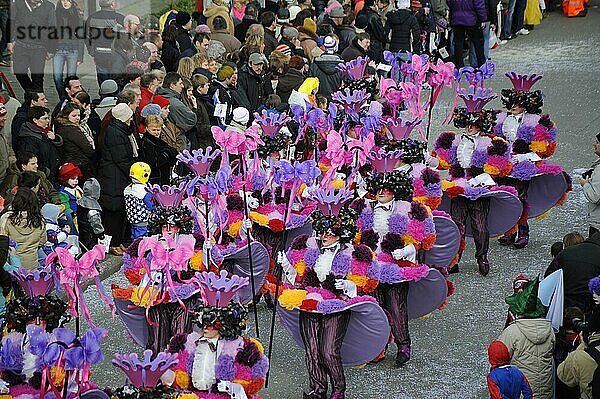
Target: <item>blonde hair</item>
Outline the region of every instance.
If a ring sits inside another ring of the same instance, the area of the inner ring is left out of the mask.
[[[192,84],[194,88],[195,89],[204,84],[209,83],[209,79],[204,75],[200,74],[194,74],[191,79]]]
[[[148,115],[144,120],[144,125],[147,127],[151,125],[154,126],[160,126],[162,129],[164,122],[163,118],[158,115]]]
[[[278,73],[282,73],[284,71],[290,60],[290,56],[286,55],[282,52],[274,50],[270,55],[268,60],[272,70]]]
[[[166,74],[164,71],[157,69],[155,70],[151,70],[149,73],[153,75],[158,81],[159,85],[162,86]]]
[[[202,67],[203,64],[209,62],[209,59],[207,55],[202,53],[197,53],[192,56],[192,59],[196,68]]]
[[[184,57],[180,59],[178,68],[177,73],[183,77],[188,78],[188,79],[192,76],[193,72],[194,68],[195,70],[194,61],[189,57]]]
[[[571,232],[566,234],[563,238],[563,244],[564,248],[582,243],[584,240],[584,238],[580,233],[576,232]]]
[[[248,29],[247,33],[246,34],[245,42],[248,43],[248,38],[251,36],[260,36],[264,41],[265,32],[264,27],[260,24],[252,24]]]

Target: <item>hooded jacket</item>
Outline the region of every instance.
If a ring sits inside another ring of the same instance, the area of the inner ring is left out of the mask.
[[[378,13],[369,8],[363,8],[358,15],[365,15],[368,22],[365,31],[370,34],[371,42],[369,50],[370,58],[377,63],[381,62],[383,58],[383,52],[385,45],[388,42],[387,37],[381,17]]]
[[[394,52],[401,51],[406,51],[411,52],[419,49],[420,28],[417,19],[409,9],[401,9],[388,13],[385,29],[388,34],[391,30],[390,51]]]
[[[32,152],[38,158],[38,167],[42,170],[47,169],[50,180],[54,182],[58,168],[61,164],[59,156],[58,147],[63,146],[63,141],[60,135],[56,134],[54,140],[50,140],[45,132],[44,132],[32,122],[26,122],[19,132],[17,139],[17,150]]]
[[[44,245],[46,241],[46,229],[43,220],[41,226],[36,228],[32,227],[23,227],[24,221],[18,225],[13,224],[9,218],[13,212],[9,211],[0,218],[0,225],[5,225],[5,231],[8,237],[17,243],[17,255],[21,258],[21,262],[24,267],[29,270],[37,269],[38,265],[38,248]],[[22,220],[26,219],[27,212],[22,212]]]
[[[216,16],[220,16],[224,18],[227,23],[228,30],[230,34],[234,34],[234,26],[233,20],[227,7],[215,3],[211,3],[204,9],[203,14],[206,19],[206,25],[210,27],[211,30],[214,30],[213,21]]]
[[[450,10],[450,24],[453,26],[474,26],[480,23],[488,21],[488,16],[484,0],[447,0],[447,4]]]
[[[309,60],[313,61],[313,54],[312,50],[317,47],[317,36],[313,33],[309,31],[302,27],[298,27],[299,34],[298,38],[303,49],[304,53],[308,58]]]
[[[593,375],[598,365],[596,361],[585,351],[585,344],[581,343],[576,350],[570,353],[564,361],[557,366],[557,377],[565,384],[570,387],[578,387],[581,395],[581,399],[592,399],[592,390],[590,385],[593,379]],[[600,333],[590,335],[590,343],[596,343],[600,342]]]
[[[519,399],[523,393],[524,399],[532,399],[532,394],[531,389],[527,380],[523,374],[517,367],[509,365],[510,359],[510,354],[505,344],[500,341],[494,340],[488,348],[488,357],[491,368],[490,372],[487,377],[487,385],[492,399]]]
[[[350,46],[357,34],[356,30],[353,26],[339,25],[337,28],[337,33],[339,37],[339,42],[338,49],[341,53],[349,46]]]
[[[221,42],[225,48],[227,53],[232,53],[240,49],[242,43],[226,29],[219,29],[215,30],[211,33],[211,40],[213,40]]]
[[[81,170],[83,177],[82,181],[94,175],[94,169],[92,165],[95,151],[79,126],[72,124],[57,124],[56,132],[63,140],[63,144],[60,150],[63,162],[71,162]]]
[[[181,101],[181,95],[178,93],[168,88],[162,87],[158,87],[156,94],[161,95],[169,100],[170,104],[169,109],[169,114],[168,118],[180,129],[184,132],[186,132],[195,127],[197,121],[196,114]]]
[[[287,103],[292,92],[292,90],[297,90],[305,79],[303,73],[299,70],[292,68],[288,68],[284,74],[279,77],[278,83],[276,89],[276,94],[280,96],[282,102]]]
[[[238,79],[237,88],[245,93],[251,106],[249,109],[251,115],[257,110],[260,105],[263,105],[268,95],[273,93],[273,88],[270,80],[264,71],[260,74],[256,74],[252,68],[248,64],[244,64],[240,69]]]
[[[94,177],[85,181],[83,185],[83,196],[77,201],[78,207],[78,220],[79,242],[83,245],[82,250],[89,249],[98,243],[98,239],[104,238],[104,228],[102,224],[101,209],[98,201],[101,191],[100,185]]]
[[[309,70],[309,75],[319,79],[319,93],[322,94],[330,100],[332,93],[338,90],[341,84],[343,76],[341,72],[337,68],[338,65],[344,62],[342,58],[336,54],[325,53],[314,59]]]
[[[533,318],[531,319],[518,319],[505,328],[499,338],[507,347],[511,356],[510,364],[519,368],[528,380],[534,395],[535,399],[552,399],[553,389],[553,354],[555,338],[550,321],[542,318]]]

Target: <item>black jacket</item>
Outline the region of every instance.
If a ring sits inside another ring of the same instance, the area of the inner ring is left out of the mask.
[[[371,44],[368,52],[371,59],[378,63],[382,62],[383,56],[383,51],[387,42],[387,36],[385,32],[381,16],[377,13],[369,8],[363,8],[358,15],[365,15],[368,22],[365,31],[370,34]]]
[[[16,111],[11,124],[12,140],[12,146],[15,150],[17,147],[17,140],[18,134],[25,123],[27,118],[27,114],[30,107],[26,104],[22,104]]]
[[[45,172],[48,171],[47,175],[50,181],[54,182],[57,175],[58,168],[61,164],[58,149],[63,143],[62,139],[57,133],[54,140],[50,140],[44,132],[31,122],[26,122],[22,127],[18,134],[16,150],[32,152],[37,157],[39,169]]]
[[[176,158],[178,151],[170,146],[159,138],[155,137],[148,133],[145,133],[141,141],[141,149],[140,160],[148,164],[151,168],[152,172],[150,178],[149,183],[156,184],[165,185],[170,183],[170,172],[176,161]]]
[[[275,32],[270,30],[270,29],[265,28],[264,43],[265,47],[264,48],[263,54],[267,57],[273,52],[278,45],[278,42],[275,36]]]
[[[493,25],[498,26],[498,18],[497,9],[499,1],[497,0],[485,0],[485,4],[488,17],[488,21]]]
[[[287,68],[285,73],[279,77],[278,82],[276,89],[276,94],[280,96],[282,102],[287,103],[291,94],[293,90],[297,90],[303,82],[305,78],[301,71],[293,68]]]
[[[95,176],[94,168],[92,165],[94,158],[95,151],[79,127],[74,125],[57,125],[56,132],[63,140],[63,144],[60,149],[61,157],[63,162],[69,162],[80,168],[83,175],[82,182],[88,178]]]
[[[187,56],[185,57],[190,57],[194,55],[197,51],[192,41],[189,31],[186,30],[182,27],[178,26],[176,27],[177,31],[176,40],[182,57]]]
[[[593,307],[593,303],[592,294],[589,292],[588,285],[589,280],[600,275],[600,238],[590,238],[582,243],[568,247],[561,251],[551,263],[545,273],[546,276],[559,269],[563,269],[564,289],[564,308],[576,306],[586,312]]]
[[[342,58],[336,54],[329,54],[325,53],[314,59],[309,70],[309,75],[319,79],[319,86],[318,93],[323,94],[326,98],[331,99],[331,94],[339,89],[342,81],[343,75],[336,67],[340,64],[344,62]]]
[[[203,96],[195,90],[194,94],[197,101],[197,106],[196,111],[197,119],[196,142],[198,148],[205,148],[210,145],[214,149],[217,147],[211,131],[211,116],[214,115],[214,105],[208,95]]]
[[[350,46],[353,40],[357,34],[355,28],[352,26],[339,25],[337,29],[337,33],[339,37],[339,41],[338,50],[341,54],[344,50]]]
[[[101,191],[100,202],[103,210],[114,211],[124,210],[124,202],[123,191],[130,181],[129,176],[129,170],[134,161],[133,154],[133,150],[129,136],[133,132],[133,128],[114,118],[110,122],[107,128],[103,145],[100,151],[100,159],[98,165],[98,179],[102,189]]]
[[[347,62],[355,59],[359,57],[364,57],[367,53],[363,48],[358,45],[358,41],[355,37],[352,42],[350,46],[345,49],[341,54],[341,57]]]
[[[89,16],[86,22],[85,27],[87,34],[86,46],[89,54],[94,58],[100,54],[105,55],[110,55],[114,34],[114,27],[118,24],[122,26],[124,17],[123,15],[112,10],[108,9],[102,9]]]
[[[387,14],[386,28],[386,32],[391,31],[391,37],[389,50],[393,52],[402,51],[417,52],[419,48],[420,28],[417,20],[410,10],[404,9],[396,10]],[[411,44],[411,33],[412,35],[412,47]]]
[[[245,16],[241,22],[234,28],[234,36],[242,43],[246,42],[245,41],[247,32],[250,26],[254,24],[258,24],[259,22],[258,21],[254,19],[250,19]]]
[[[31,9],[30,4],[23,0],[16,0],[11,4],[10,15],[10,26],[8,42],[14,41],[18,45],[23,45],[29,48],[44,49],[49,53],[54,53],[56,48],[56,42],[54,34],[50,28],[56,26],[56,21],[55,8],[54,4],[46,0],[43,0],[38,7]],[[40,27],[44,29],[30,29],[33,27]]]
[[[264,71],[259,75],[256,74],[248,64],[244,64],[239,70],[239,74],[237,88],[245,93],[250,105],[249,110],[251,114],[257,110],[260,105],[263,105],[268,95],[274,93],[270,79],[266,75]]]
[[[176,72],[178,68],[179,60],[181,58],[181,54],[176,41],[164,41],[161,54],[161,59],[164,65],[166,72]]]

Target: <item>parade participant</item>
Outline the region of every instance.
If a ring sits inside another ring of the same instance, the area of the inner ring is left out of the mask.
[[[136,162],[130,168],[130,177],[132,182],[124,190],[125,208],[128,220],[131,225],[131,237],[133,241],[137,238],[146,236],[148,232],[148,217],[151,210],[155,208],[151,199],[153,195],[145,189],[151,174],[151,170],[149,165],[143,162]]]
[[[59,219],[61,216],[61,210],[58,205],[47,203],[41,209],[41,213],[44,218],[45,222],[47,239],[46,243],[42,246],[42,252],[46,255],[54,251],[56,247],[68,248],[70,252],[76,255],[79,253],[79,248],[71,245],[77,242],[77,235],[71,232],[69,225],[59,226]]]
[[[524,399],[529,399],[533,398],[531,388],[525,376],[517,367],[510,365],[510,354],[508,349],[504,343],[495,339],[488,348],[488,359],[491,366],[491,370],[487,377],[487,385],[492,399],[510,398],[513,399],[520,398],[522,393]]]
[[[379,284],[374,294],[382,308],[386,311],[394,339],[398,349],[394,366],[401,367],[410,359],[411,343],[408,328],[409,313],[408,306],[409,283],[426,278],[434,283],[428,287],[426,294],[419,298],[422,309],[427,308],[420,316],[436,309],[446,299],[447,287],[444,277],[437,271],[417,261],[418,251],[431,249],[435,241],[435,227],[430,209],[420,203],[412,200],[413,193],[412,180],[408,173],[398,170],[386,173],[372,173],[366,177],[367,189],[375,201],[357,201],[352,207],[361,213],[357,224],[360,230],[360,243],[368,246],[377,254],[377,263],[380,270]],[[376,359],[383,359],[384,354]]]
[[[194,307],[194,322],[200,331],[187,334],[177,334],[169,343],[168,352],[178,354],[179,363],[164,375],[162,380],[179,391],[195,393],[198,398],[212,398],[216,399],[235,398],[259,399],[258,392],[264,385],[269,363],[263,352],[262,345],[254,339],[242,336],[248,317],[248,312],[245,306],[235,299],[236,292],[249,283],[248,279],[234,275],[229,278],[224,270],[217,276],[213,273],[204,272],[196,278],[202,292],[203,302]]]
[[[490,265],[488,257],[490,235],[497,235],[506,232],[515,225],[522,211],[522,207],[516,195],[515,190],[509,187],[497,187],[492,177],[505,176],[510,174],[512,167],[509,158],[509,143],[498,136],[492,139],[486,135],[492,132],[495,121],[495,112],[482,109],[490,101],[497,96],[488,89],[473,88],[468,92],[462,89],[459,95],[465,102],[466,108],[460,107],[454,110],[453,120],[456,127],[465,129],[463,134],[444,132],[439,136],[434,145],[434,153],[439,161],[438,169],[448,169],[451,181],[444,184],[446,194],[451,198],[450,205],[442,208],[450,211],[452,217],[461,230],[463,240],[469,228],[475,242],[476,251],[475,255],[480,273],[485,276],[489,273]],[[449,272],[459,271],[457,263]],[[471,225],[466,225],[469,218]],[[490,205],[493,199],[494,206]]]
[[[284,290],[279,298],[279,305],[286,310],[281,313],[282,322],[306,352],[306,364],[309,376],[310,392],[304,395],[304,399],[322,399],[326,397],[328,380],[332,382],[331,399],[345,399],[346,383],[343,365],[361,364],[374,358],[385,346],[389,333],[389,327],[384,313],[372,297],[358,295],[371,292],[378,286],[372,250],[364,244],[354,245],[352,241],[358,230],[356,224],[358,214],[343,204],[351,197],[352,192],[339,190],[337,198],[333,189],[328,192],[315,190],[313,199],[319,198],[322,208],[310,215],[315,236],[302,235],[295,239],[286,255],[280,254],[279,258],[287,280],[293,288]],[[372,327],[368,330],[362,329],[356,325],[361,319]],[[342,344],[346,339],[355,344],[343,348]],[[361,313],[353,311],[363,309]]]
[[[69,216],[69,220],[72,220],[73,235],[77,233],[76,227],[77,225],[77,200],[83,196],[83,192],[79,184],[79,179],[83,176],[79,168],[71,163],[65,163],[59,167],[58,174],[58,180],[60,184],[58,191],[58,195],[65,210],[65,214]]]
[[[512,152],[511,160],[513,164],[511,175],[497,178],[497,183],[515,187],[523,206],[523,210],[516,232],[508,232],[499,239],[500,244],[506,246],[512,245],[517,249],[525,248],[529,241],[529,225],[526,219],[541,215],[557,204],[564,202],[566,192],[570,190],[570,179],[566,177],[559,166],[542,162],[554,153],[556,146],[556,127],[547,114],[542,116],[543,94],[540,90],[530,91],[531,87],[542,78],[542,75],[522,75],[511,72],[506,74],[513,84],[513,89],[503,89],[501,100],[507,111],[499,113],[493,133],[505,139],[510,143]]]
[[[101,241],[105,239],[104,230],[101,217],[102,209],[98,201],[100,197],[100,185],[95,178],[90,178],[83,183],[83,196],[77,201],[79,216],[78,220],[79,234],[79,241],[82,248],[82,252],[85,252]]]

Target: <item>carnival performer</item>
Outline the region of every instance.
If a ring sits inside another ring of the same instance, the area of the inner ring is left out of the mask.
[[[178,356],[179,362],[163,375],[162,381],[182,393],[194,393],[200,399],[208,398],[215,399],[237,398],[259,399],[258,392],[264,385],[269,363],[261,344],[255,339],[242,336],[248,317],[248,312],[245,306],[236,299],[238,291],[249,283],[248,279],[234,275],[227,277],[227,271],[221,271],[218,276],[213,273],[202,272],[195,279],[203,293],[203,302],[194,307],[194,322],[199,328],[198,332],[174,335],[169,344],[168,351]]]
[[[566,199],[566,192],[570,190],[570,180],[558,165],[552,165],[542,161],[553,155],[556,147],[556,136],[557,130],[554,123],[547,114],[542,115],[543,95],[540,90],[531,91],[532,86],[541,79],[543,75],[522,75],[510,71],[506,75],[511,81],[514,88],[501,90],[501,100],[507,111],[499,113],[493,134],[507,140],[511,144],[513,169],[510,176],[496,178],[498,183],[514,187],[517,191],[523,206],[523,211],[518,223],[517,232],[509,231],[498,240],[500,244],[506,246],[512,245],[517,249],[523,249],[529,242],[529,230],[528,218],[539,216]]]
[[[482,109],[486,104],[497,96],[491,90],[471,87],[470,91],[463,90],[458,94],[465,102],[466,108],[460,107],[454,110],[453,119],[455,127],[464,129],[464,133],[444,132],[439,136],[434,145],[434,154],[439,159],[439,169],[448,169],[451,181],[444,184],[446,194],[451,198],[450,205],[446,207],[459,227],[463,240],[469,228],[475,242],[475,256],[479,271],[484,276],[489,273],[490,265],[488,258],[490,234],[497,235],[509,230],[516,224],[522,209],[515,190],[509,187],[497,187],[493,178],[509,175],[512,169],[509,156],[510,150],[508,142],[500,137],[490,138],[486,136],[493,131],[495,120],[495,112]],[[500,215],[490,220],[490,209]],[[458,271],[458,263],[450,269],[450,273]],[[495,204],[491,208],[492,197]]]
[[[72,234],[77,234],[76,226],[77,228],[77,200],[83,196],[83,191],[79,185],[79,180],[82,176],[81,170],[76,166],[71,163],[65,163],[59,167],[57,178],[60,184],[60,186],[57,191],[61,202],[65,209],[65,214],[71,222],[71,226]]]
[[[143,162],[136,162],[130,166],[130,173],[131,183],[125,188],[123,193],[125,202],[125,208],[128,220],[131,226],[131,239],[134,240],[137,238],[147,236],[148,232],[148,219],[150,211],[155,208],[152,199],[152,194],[146,190],[146,186],[150,178],[151,173],[151,169],[149,165]]]
[[[313,198],[322,200],[333,199],[330,203],[323,202],[323,209],[333,209],[326,216],[322,210],[317,210],[310,216],[315,236],[302,235],[296,238],[286,255],[280,254],[279,258],[289,285],[278,298],[282,309],[281,320],[299,344],[304,346],[306,353],[305,358],[309,376],[310,392],[303,395],[305,399],[326,399],[329,379],[333,385],[330,398],[337,399],[345,398],[346,384],[343,365],[361,364],[373,359],[385,346],[390,331],[385,315],[372,297],[358,295],[374,291],[377,285],[377,274],[373,260],[373,253],[368,246],[361,244],[356,245],[352,242],[358,230],[356,224],[358,213],[344,205],[353,194],[348,191],[338,192],[337,199],[333,189],[327,193],[322,191]],[[373,328],[368,331],[356,332],[356,324],[361,318]],[[342,350],[342,343],[349,337],[357,339],[356,346]],[[360,315],[352,311],[359,308],[365,312]]]

